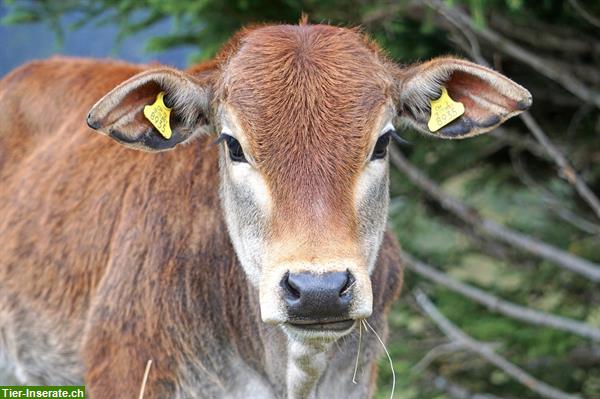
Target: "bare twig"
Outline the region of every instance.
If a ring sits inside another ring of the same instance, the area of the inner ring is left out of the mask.
[[[582,231],[591,234],[600,234],[600,226],[581,217],[571,211],[553,194],[541,185],[535,182],[526,169],[526,168],[519,158],[517,149],[512,149],[510,153],[511,160],[516,174],[523,184],[533,191],[538,193],[541,199],[548,207],[552,211],[563,220]]]
[[[414,366],[413,365],[412,371],[416,373],[420,373],[424,370],[434,361],[439,357],[448,354],[453,353],[460,349],[460,345],[454,342],[444,343],[433,348]]]
[[[361,21],[361,25],[369,25],[375,22],[379,22],[384,19],[392,17],[403,11],[408,7],[405,3],[396,3],[394,4],[387,4],[366,13],[362,16]]]
[[[600,341],[600,329],[594,327],[585,323],[536,310],[509,302],[487,293],[482,290],[457,280],[425,263],[418,260],[401,250],[400,256],[406,266],[411,270],[426,278],[435,282],[476,302],[485,306],[490,310],[521,321],[532,324],[550,327],[561,330],[570,332],[593,340]]]
[[[575,78],[571,73],[563,70],[551,62],[536,55],[530,52],[492,30],[488,27],[480,27],[467,15],[458,9],[448,6],[440,0],[422,0],[453,22],[457,22],[467,27],[476,34],[494,45],[501,51],[517,59],[535,69],[545,76],[557,82],[569,91],[584,101],[593,103],[600,108],[600,93],[584,84]]]
[[[535,21],[528,20],[526,25],[519,25],[497,13],[492,13],[489,20],[490,25],[505,35],[539,49],[543,49],[570,54],[589,54],[593,52],[600,52],[600,44],[592,38],[586,37],[579,32],[566,31],[556,26],[551,26]],[[539,32],[545,32],[541,36]]]
[[[454,399],[501,399],[494,395],[489,394],[485,393],[472,393],[468,390],[461,386],[448,380],[448,379],[440,375],[432,373],[426,373],[428,381],[433,382],[434,387],[438,390],[444,392]]]
[[[504,243],[499,242],[487,236],[481,234],[471,226],[463,223],[462,225],[456,225],[456,227],[460,228],[463,234],[469,238],[478,248],[481,252],[505,261],[509,261],[514,258],[512,249]]]
[[[458,31],[462,33],[469,43],[469,47],[463,46],[471,55],[472,58],[477,59],[483,59],[479,43],[475,35],[472,31],[468,29],[464,29],[460,21],[448,15],[444,15],[450,24],[454,26]]]
[[[585,103],[581,105],[574,114],[570,121],[566,131],[565,136],[570,139],[578,128],[584,118],[589,112],[593,110],[593,105]]]
[[[600,28],[600,20],[595,17],[588,12],[575,0],[568,0],[571,5],[580,16],[589,23],[594,26],[598,28]]]
[[[502,142],[508,144],[512,147],[520,149],[524,149],[536,156],[543,159],[550,160],[549,156],[545,150],[535,141],[528,136],[523,135],[519,135],[503,127],[499,127],[488,133],[490,135]]]
[[[592,209],[600,219],[600,201],[571,165],[567,159],[550,140],[529,112],[523,112],[520,117],[540,144],[558,166],[560,171],[559,175],[567,180]],[[471,32],[475,27],[469,17],[459,11],[449,8],[445,5],[437,0],[425,0],[440,12],[447,20],[467,37],[469,41],[469,47],[464,47],[465,51],[469,52],[475,61],[483,65],[489,66],[489,64],[480,53],[478,41],[473,36]],[[600,93],[598,97],[599,102],[595,105],[600,106]],[[569,74],[563,71],[564,74]]]
[[[566,60],[551,58],[546,58],[556,65],[562,69],[566,71],[571,71],[575,76],[593,87],[597,87],[600,83],[600,71],[596,65],[583,64],[583,63],[572,60],[566,61]],[[586,104],[593,105],[590,103],[583,103]]]
[[[592,209],[600,219],[600,201],[574,169],[564,155],[557,149],[534,119],[529,112],[525,112],[519,116],[538,141],[547,151],[560,169],[560,175],[573,185],[576,190],[580,195]]]
[[[588,278],[594,282],[600,282],[600,265],[576,256],[519,232],[514,231],[491,220],[481,217],[477,211],[455,198],[443,192],[441,188],[408,161],[397,149],[392,147],[390,153],[392,163],[408,177],[416,185],[427,193],[449,211],[486,234],[515,247],[545,259],[563,268],[579,274]]]
[[[415,293],[415,297],[422,310],[427,314],[444,333],[447,337],[461,345],[465,349],[479,355],[492,364],[501,369],[507,374],[533,391],[546,398],[555,399],[579,399],[579,396],[564,392],[541,381],[529,374],[527,372],[496,353],[489,345],[476,340],[469,336],[457,327],[444,316],[432,303],[422,290],[416,288]]]

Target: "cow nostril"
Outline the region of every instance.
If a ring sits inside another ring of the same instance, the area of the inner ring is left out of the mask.
[[[286,305],[289,319],[295,321],[306,322],[310,321],[317,322],[343,320],[348,319],[353,296],[355,277],[347,270],[342,272],[335,272],[315,273],[305,272],[293,273],[289,272],[284,275],[280,283],[283,291],[283,299]]]
[[[290,280],[289,272],[284,275],[284,276],[281,283],[283,288],[286,295],[287,296],[292,299],[300,299],[301,295],[299,288],[298,288],[294,282]]]
[[[349,270],[347,270],[346,273],[347,278],[345,283],[343,287],[341,289],[338,295],[342,298],[351,294],[352,287],[355,285],[356,281],[352,274],[351,274]]]

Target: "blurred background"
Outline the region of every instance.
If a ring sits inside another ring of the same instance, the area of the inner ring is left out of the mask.
[[[600,2],[593,0],[422,0],[305,0],[151,0],[19,1],[0,2],[0,75],[29,60],[58,54],[117,58],[137,62],[158,62],[182,68],[212,56],[233,32],[251,22],[297,22],[302,12],[308,13],[311,22],[363,27],[397,62],[408,63],[452,53],[494,68],[531,90],[535,103],[529,112],[487,135],[459,142],[431,140],[409,130],[401,133],[410,144],[395,147],[391,155],[392,168],[390,224],[402,245],[407,270],[404,290],[390,317],[388,345],[397,382],[394,398],[600,398],[600,125]],[[376,398],[389,398],[393,374],[385,357],[381,362]]]

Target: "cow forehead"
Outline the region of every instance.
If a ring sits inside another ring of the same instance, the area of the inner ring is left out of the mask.
[[[255,30],[242,39],[238,50],[227,65],[225,76],[228,104],[238,111],[240,119],[244,122],[247,133],[260,149],[260,144],[273,138],[283,141],[292,140],[301,145],[303,141],[327,140],[334,138],[356,141],[368,139],[366,132],[375,119],[388,94],[391,80],[377,50],[369,46],[360,34],[351,30],[319,25],[302,25],[298,26],[273,26]]]
[[[310,25],[267,27],[255,30],[242,39],[238,50],[228,63],[225,74],[226,102],[236,113],[257,166],[266,177],[271,187],[280,216],[279,220],[295,220],[294,215],[302,214],[304,219],[313,215],[316,222],[329,223],[334,220],[343,225],[350,226],[348,209],[353,205],[352,194],[353,182],[363,165],[372,141],[372,132],[378,122],[389,95],[391,83],[383,58],[358,32],[329,26]],[[298,222],[306,226],[307,220]]]

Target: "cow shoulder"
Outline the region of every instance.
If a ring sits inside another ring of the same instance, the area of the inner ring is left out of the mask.
[[[27,155],[62,133],[87,130],[85,123],[85,117],[88,110],[103,94],[117,84],[145,68],[120,62],[77,58],[55,57],[47,60],[33,61],[18,67],[0,80],[0,176],[9,171],[3,170],[10,165],[15,165]]]

